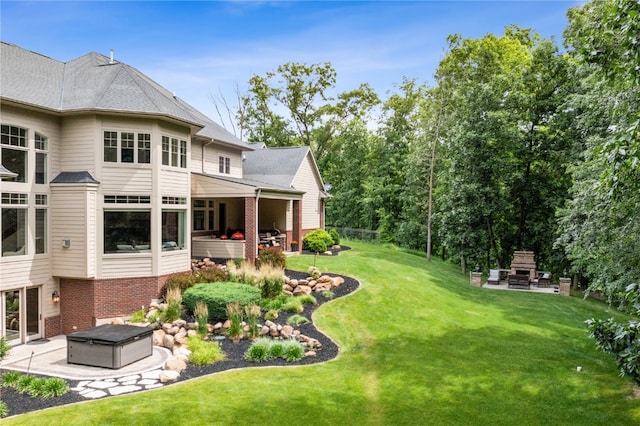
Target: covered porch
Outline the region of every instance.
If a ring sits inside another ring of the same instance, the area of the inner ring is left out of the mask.
[[[260,182],[243,179],[238,179],[193,173],[191,191],[191,256],[196,259],[205,257],[222,259],[243,258],[253,261],[257,258],[259,246],[267,244],[276,245],[287,251],[291,251],[291,244],[300,240],[302,233],[302,192],[288,188],[278,188]]]

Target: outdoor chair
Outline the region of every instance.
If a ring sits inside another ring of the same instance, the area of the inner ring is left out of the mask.
[[[538,278],[533,282],[539,287],[549,287],[551,283],[550,281],[551,279],[551,273],[549,272],[541,272],[539,273],[538,274]]]
[[[499,285],[500,281],[500,277],[499,270],[495,269],[491,269],[486,283],[494,285]]]

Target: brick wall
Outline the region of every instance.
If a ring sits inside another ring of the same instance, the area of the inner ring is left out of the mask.
[[[49,317],[44,319],[44,338],[49,338],[55,336],[61,335],[61,318],[59,314],[55,316]]]
[[[95,280],[60,279],[60,332],[65,335],[74,331],[87,329],[96,325],[96,320],[100,319],[127,316],[140,309],[149,305],[152,299],[160,298],[162,289],[171,274],[161,276]]]

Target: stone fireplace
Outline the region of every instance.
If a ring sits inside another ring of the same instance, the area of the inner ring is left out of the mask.
[[[515,251],[513,260],[511,264],[511,269],[510,274],[528,275],[531,282],[536,278],[536,264],[534,258],[534,251]]]

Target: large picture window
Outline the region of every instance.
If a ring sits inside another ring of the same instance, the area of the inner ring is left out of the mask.
[[[130,253],[151,252],[151,212],[147,210],[134,210],[132,211],[104,211],[104,253]]]
[[[162,210],[162,251],[179,250],[184,248],[186,230],[185,225],[185,211],[180,211]]]

